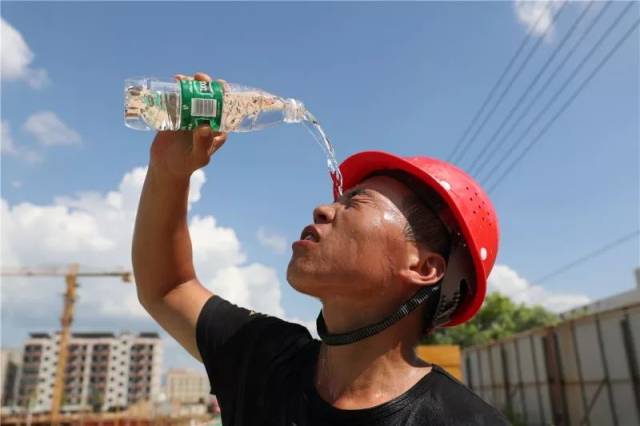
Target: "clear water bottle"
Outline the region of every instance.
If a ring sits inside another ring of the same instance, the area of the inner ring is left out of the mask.
[[[125,123],[127,127],[139,130],[191,130],[202,124],[209,124],[213,130],[227,132],[247,132],[261,129],[277,123],[299,123],[306,119],[307,111],[301,102],[291,98],[287,99],[276,96],[261,90],[230,83],[215,81],[182,80],[174,81],[149,78],[133,78],[125,80]]]

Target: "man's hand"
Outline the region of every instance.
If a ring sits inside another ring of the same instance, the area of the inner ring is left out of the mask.
[[[224,144],[227,134],[214,132],[207,126],[201,126],[194,131],[172,131],[158,132],[151,148],[151,157],[138,209],[132,244],[132,260],[139,300],[157,322],[197,359],[200,359],[196,339],[196,328],[198,316],[205,303],[212,295],[197,278],[194,270],[187,215],[190,177],[193,172],[209,163],[211,155]],[[199,80],[211,80],[206,74],[198,73],[193,77]],[[179,75],[178,79],[187,77]]]
[[[178,178],[188,177],[196,170],[209,164],[211,156],[226,142],[227,134],[223,132],[214,132],[208,125],[202,125],[193,131],[166,131],[158,132],[151,147],[151,165],[157,170],[168,173]],[[193,78],[202,81],[211,81],[211,77],[203,73],[196,73]],[[179,80],[189,78],[180,74],[175,77]]]

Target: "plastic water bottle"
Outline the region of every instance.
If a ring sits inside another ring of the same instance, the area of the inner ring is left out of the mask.
[[[125,100],[124,117],[126,126],[138,130],[191,130],[202,124],[209,124],[213,130],[227,132],[248,132],[261,129],[277,123],[301,123],[305,125],[326,155],[328,169],[333,182],[334,192],[337,196],[342,195],[342,178],[332,144],[316,118],[300,101],[290,98],[285,99],[261,90],[236,84],[217,81],[180,80],[176,81],[147,78],[133,78],[125,80]]]
[[[171,81],[148,78],[135,78],[125,80],[125,125],[133,129],[142,130],[191,130],[202,124],[209,124],[213,130],[228,132],[247,132],[261,129],[277,123],[298,123],[305,120],[306,109],[300,101],[278,97],[262,90],[226,82],[189,80]]]

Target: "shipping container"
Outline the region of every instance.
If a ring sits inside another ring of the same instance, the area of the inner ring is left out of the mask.
[[[640,341],[640,303],[628,306],[564,321],[555,326],[532,330],[486,345],[470,347],[463,350],[462,359],[463,376],[466,384],[484,399],[507,414],[514,424],[531,425],[605,425],[640,426],[640,372],[639,367]]]

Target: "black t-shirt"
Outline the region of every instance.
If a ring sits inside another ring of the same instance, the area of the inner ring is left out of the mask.
[[[353,410],[337,409],[322,399],[315,390],[313,379],[320,341],[313,339],[305,327],[238,307],[217,296],[212,296],[204,306],[197,323],[197,344],[211,383],[212,393],[216,395],[220,406],[224,425],[243,425],[314,426],[337,425],[395,426],[402,425],[503,425],[508,423],[500,413],[435,364],[431,371],[405,393],[385,403],[372,408]]]

